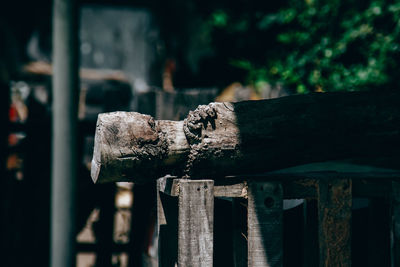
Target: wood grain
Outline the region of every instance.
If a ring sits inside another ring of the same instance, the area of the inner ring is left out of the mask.
[[[248,200],[248,266],[257,267],[277,267],[283,265],[282,220],[283,205],[282,198],[283,194],[281,184],[274,182],[254,182],[249,183]]]
[[[179,205],[178,228],[178,266],[209,267],[213,267],[213,238],[214,216],[214,181],[210,180],[188,180],[182,179],[179,183]]]
[[[312,162],[359,157],[397,155],[400,150],[400,92],[359,92],[357,93],[326,93],[290,96],[277,99],[231,103],[212,103],[200,106],[189,114],[184,121],[177,122],[160,120],[155,120],[150,116],[132,112],[128,113],[118,112],[99,115],[91,170],[93,180],[101,182],[114,181],[126,181],[145,182],[169,174],[179,176],[186,175],[192,178],[214,178],[229,175],[259,173]]]

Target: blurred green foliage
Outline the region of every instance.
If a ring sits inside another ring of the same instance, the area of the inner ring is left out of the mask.
[[[247,82],[258,88],[266,83],[280,83],[298,93],[305,93],[315,91],[350,91],[399,86],[400,68],[400,0],[387,1],[355,0],[340,1],[336,0],[315,0],[259,1],[236,1],[232,2],[219,0],[209,7],[207,22],[211,29],[210,34],[217,53],[222,54],[229,64],[245,72]]]

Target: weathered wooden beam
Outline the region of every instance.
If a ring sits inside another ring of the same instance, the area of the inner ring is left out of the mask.
[[[94,150],[93,158],[91,166],[91,176],[94,181],[143,181],[155,179],[169,173],[171,170],[168,166],[184,166],[184,160],[190,149],[183,131],[183,121],[156,121],[150,116],[132,112],[115,112],[111,113],[100,114],[97,121]]]
[[[198,107],[195,111],[190,112],[185,121],[156,121],[150,116],[132,112],[130,113],[118,112],[98,115],[92,170],[93,181],[148,181],[168,174],[180,176],[187,175],[193,178],[199,177],[213,178],[221,176],[264,172],[305,163],[353,157],[362,157],[388,155],[397,155],[400,150],[400,92],[329,93],[291,96],[278,99],[232,103],[212,103]]]

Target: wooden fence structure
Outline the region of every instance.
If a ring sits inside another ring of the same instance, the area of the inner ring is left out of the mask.
[[[397,157],[400,146],[400,94],[393,92],[386,94],[370,93],[317,94],[302,96],[293,96],[274,100],[231,103],[213,103],[199,107],[188,115],[184,121],[155,120],[150,116],[137,113],[123,113],[119,112],[99,115],[91,171],[94,182],[127,181],[148,183],[168,174],[172,175],[157,180],[158,223],[159,227],[159,266],[220,266],[219,254],[214,249],[214,216],[222,211],[215,209],[215,197],[232,199],[233,243],[233,266],[284,266],[283,244],[283,199],[316,199],[318,214],[314,225],[318,225],[318,241],[306,245],[303,260],[298,266],[352,266],[352,197],[383,198],[391,203],[390,244],[391,266],[399,266],[399,200],[400,172],[395,171],[375,172],[327,172],[275,173],[270,171],[307,163],[337,159],[364,157]],[[379,263],[378,253],[386,246],[371,239],[370,251],[377,254],[368,257]],[[311,248],[316,248],[319,252],[316,257]],[[243,204],[247,209],[236,208]],[[247,222],[243,225],[244,216]]]
[[[169,231],[160,231],[160,266],[170,266],[176,259],[179,266],[213,266],[213,221],[214,213],[221,212],[214,209],[214,197],[225,197],[237,199],[244,199],[247,203],[247,214],[237,214],[238,209],[233,208],[232,215],[232,221],[241,216],[247,216],[247,233],[241,233],[241,228],[233,228],[233,258],[234,266],[283,266],[283,228],[282,219],[283,211],[282,204],[284,199],[316,199],[318,204],[319,264],[315,265],[309,265],[310,261],[315,263],[318,259],[312,259],[313,253],[305,249],[304,262],[298,264],[305,266],[351,266],[351,235],[352,201],[353,197],[374,198],[383,198],[390,201],[392,222],[391,227],[391,266],[399,266],[400,256],[399,252],[400,238],[399,230],[400,218],[400,204],[399,186],[400,172],[358,173],[318,172],[302,173],[280,173],[251,176],[229,177],[222,180],[200,180],[180,179],[171,176],[158,179],[157,184],[158,194],[158,220],[160,229],[168,227]],[[177,253],[173,254],[168,246],[174,243],[171,239],[171,235],[165,236],[169,232],[177,232]],[[178,199],[177,204],[178,214],[171,212],[171,204],[164,195],[170,196]],[[384,244],[372,244],[378,249]],[[242,242],[244,235],[247,242]],[[170,215],[179,217],[172,219]],[[162,240],[168,237],[168,241]]]

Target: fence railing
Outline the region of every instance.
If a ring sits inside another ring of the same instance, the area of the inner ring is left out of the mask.
[[[313,242],[319,249],[319,259],[309,259],[315,254],[307,253],[309,244],[304,244],[304,261],[297,266],[313,263],[318,266],[351,266],[352,260],[351,244],[352,234],[352,197],[373,198],[383,198],[390,202],[391,217],[389,239],[391,266],[400,266],[400,172],[354,173],[322,172],[293,173],[258,175],[243,177],[228,177],[216,180],[202,180],[180,179],[173,177],[160,178],[157,182],[158,198],[158,220],[160,232],[159,261],[161,266],[172,266],[177,262],[178,266],[213,266],[213,261],[219,256],[214,251],[214,214],[221,212],[214,207],[214,197],[232,198],[233,204],[242,199],[247,210],[242,212],[233,205],[232,214],[232,221],[247,215],[247,231],[234,226],[232,231],[233,239],[233,266],[283,266],[283,260],[283,199],[316,199],[318,210],[317,222],[318,228],[318,240]],[[377,247],[385,247],[385,244],[372,244]]]

